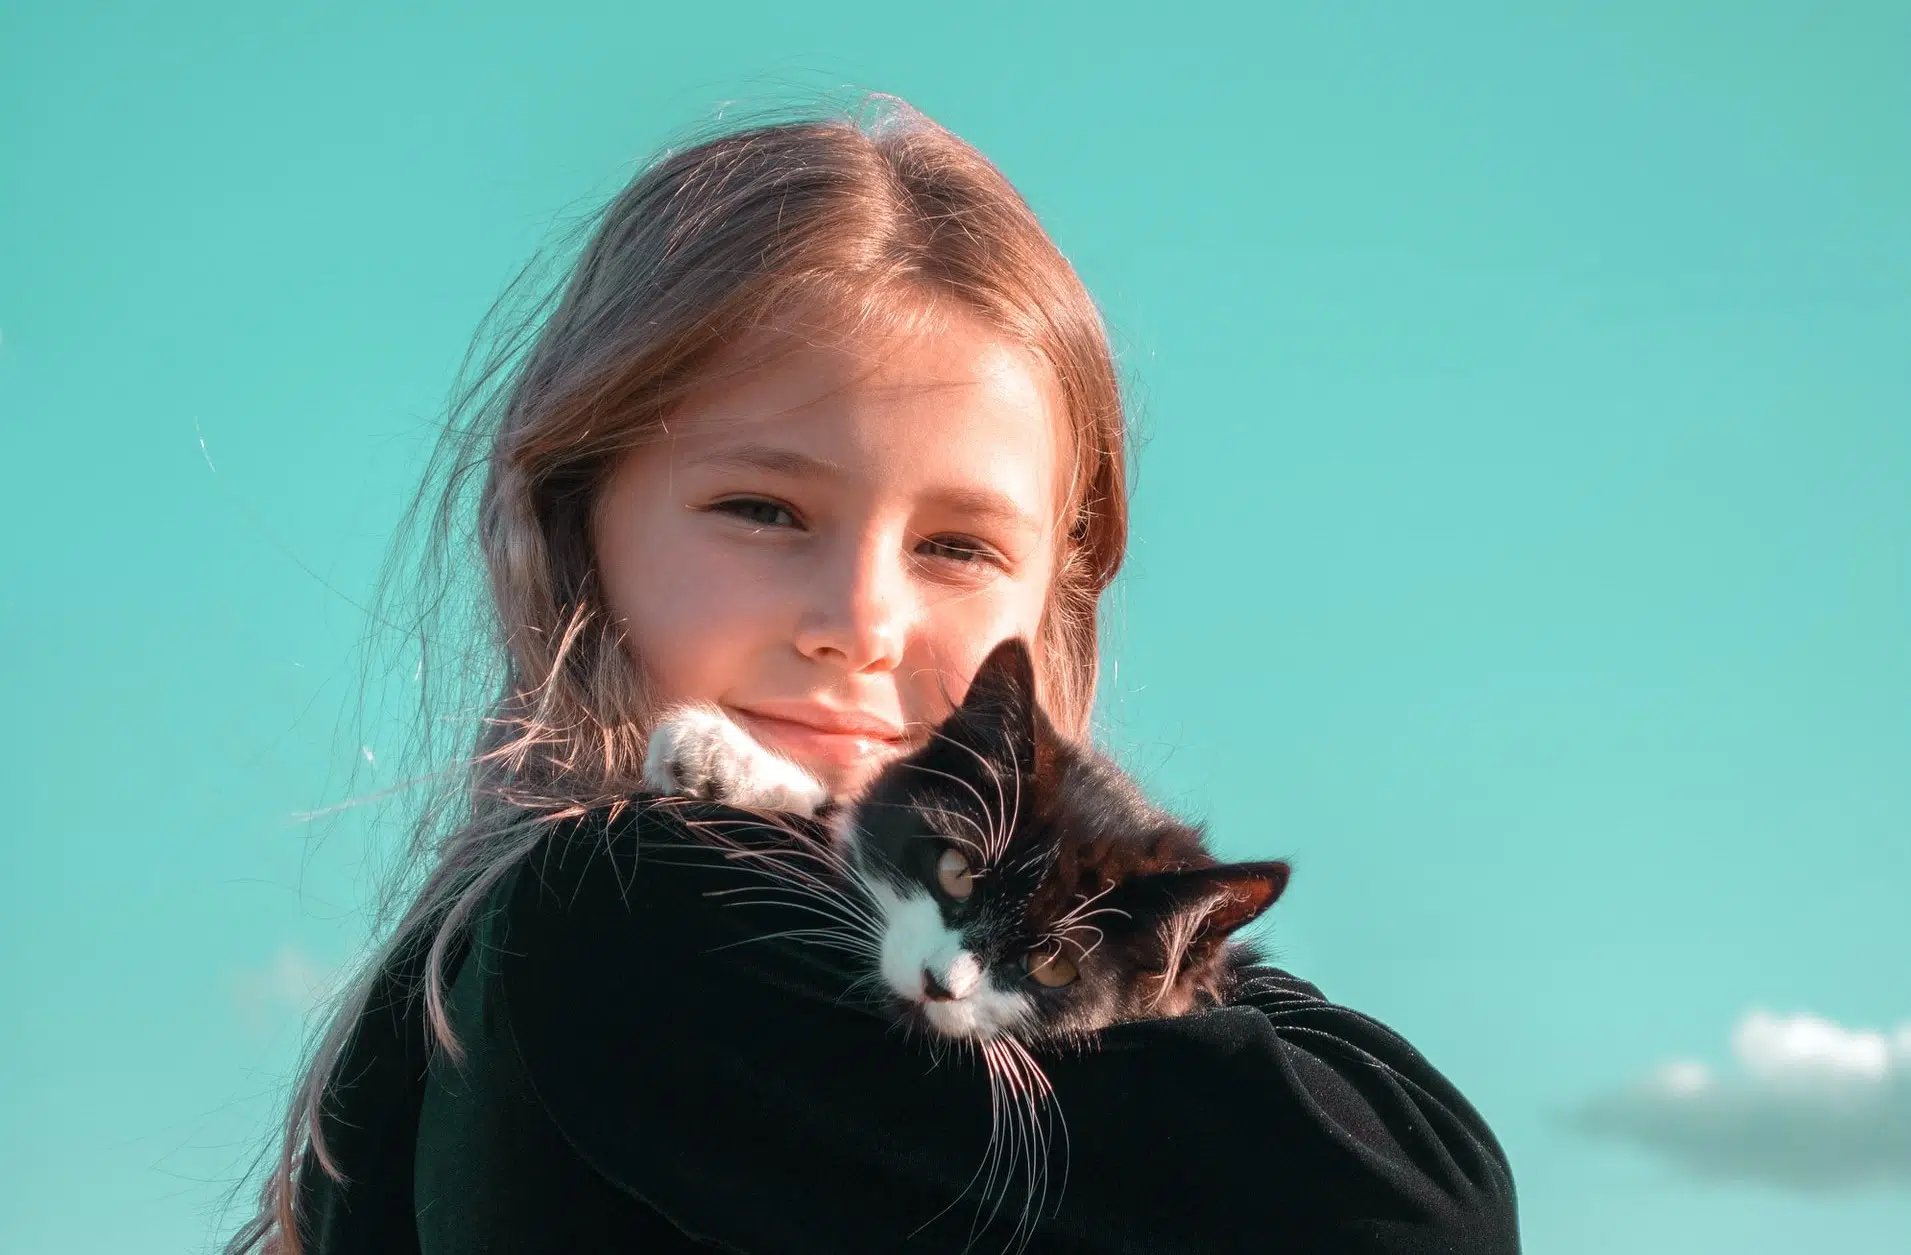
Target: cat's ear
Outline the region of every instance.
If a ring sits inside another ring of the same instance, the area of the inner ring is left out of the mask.
[[[1032,655],[1025,641],[1017,637],[1004,640],[994,647],[977,669],[960,707],[963,713],[974,716],[1000,717],[1013,721],[1027,721],[1035,708],[1035,679]]]
[[[1130,879],[1123,887],[1121,906],[1138,922],[1153,920],[1164,939],[1169,967],[1178,967],[1185,961],[1204,961],[1234,932],[1261,916],[1281,895],[1290,879],[1290,865],[1281,860],[1221,864],[1189,870],[1152,873]]]
[[[998,644],[980,665],[953,717],[944,725],[943,734],[997,762],[1013,764],[1025,770],[1033,770],[1047,729],[1037,702],[1033,661],[1027,645],[1020,638],[1011,638]]]

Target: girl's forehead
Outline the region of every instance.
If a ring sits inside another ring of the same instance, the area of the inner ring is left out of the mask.
[[[1051,372],[1041,359],[995,335],[977,320],[956,317],[930,334],[882,333],[859,337],[806,337],[776,332],[777,342],[749,346],[688,396],[666,425],[676,465],[723,466],[847,481],[876,479],[889,485],[970,489],[1012,496],[1024,512],[1052,521],[1067,491],[1072,465],[1073,436]]]

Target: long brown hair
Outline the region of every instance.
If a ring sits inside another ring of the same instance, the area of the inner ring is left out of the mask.
[[[589,522],[601,488],[621,456],[657,434],[674,406],[725,350],[774,320],[819,307],[850,327],[953,303],[1047,366],[1074,432],[1074,484],[1060,530],[1062,550],[1037,646],[1046,698],[1059,727],[1085,735],[1097,674],[1098,603],[1124,557],[1127,517],[1124,414],[1116,370],[1100,315],[1077,275],[1006,178],[973,147],[896,99],[877,97],[849,116],[816,116],[737,128],[660,156],[601,211],[562,283],[521,311],[487,355],[470,363],[401,538],[423,524],[426,544],[415,562],[394,551],[377,610],[417,651],[421,756],[432,757],[434,647],[453,621],[481,643],[458,663],[479,726],[415,817],[407,861],[398,868],[381,914],[395,923],[342,996],[298,1083],[257,1211],[226,1249],[297,1255],[297,1173],[342,1174],[326,1148],[319,1119],[333,1073],[380,973],[399,961],[422,962],[421,1002],[436,1048],[460,1056],[443,1006],[448,965],[474,908],[556,820],[627,798],[640,784],[645,722],[642,684],[597,589]],[[482,556],[487,586],[472,588],[457,575],[473,544]]]

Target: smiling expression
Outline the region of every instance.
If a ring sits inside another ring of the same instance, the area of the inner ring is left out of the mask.
[[[797,339],[792,333],[760,332],[774,352],[748,368],[719,371],[671,416],[663,437],[625,455],[599,498],[592,535],[606,598],[655,709],[689,700],[716,704],[767,746],[805,766],[839,796],[852,792],[949,713],[991,645],[1010,636],[1038,639],[1056,563],[1056,521],[1064,492],[1063,425],[1047,369],[967,315],[950,311],[931,333]]]

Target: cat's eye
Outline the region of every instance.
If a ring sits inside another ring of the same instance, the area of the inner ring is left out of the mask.
[[[1075,963],[1061,954],[1059,946],[1030,951],[1024,959],[1028,975],[1039,984],[1051,988],[1059,988],[1071,984],[1079,975]]]
[[[945,894],[954,899],[961,900],[969,898],[973,891],[973,873],[967,858],[959,851],[951,848],[943,851],[939,857],[936,867],[938,884]]]

